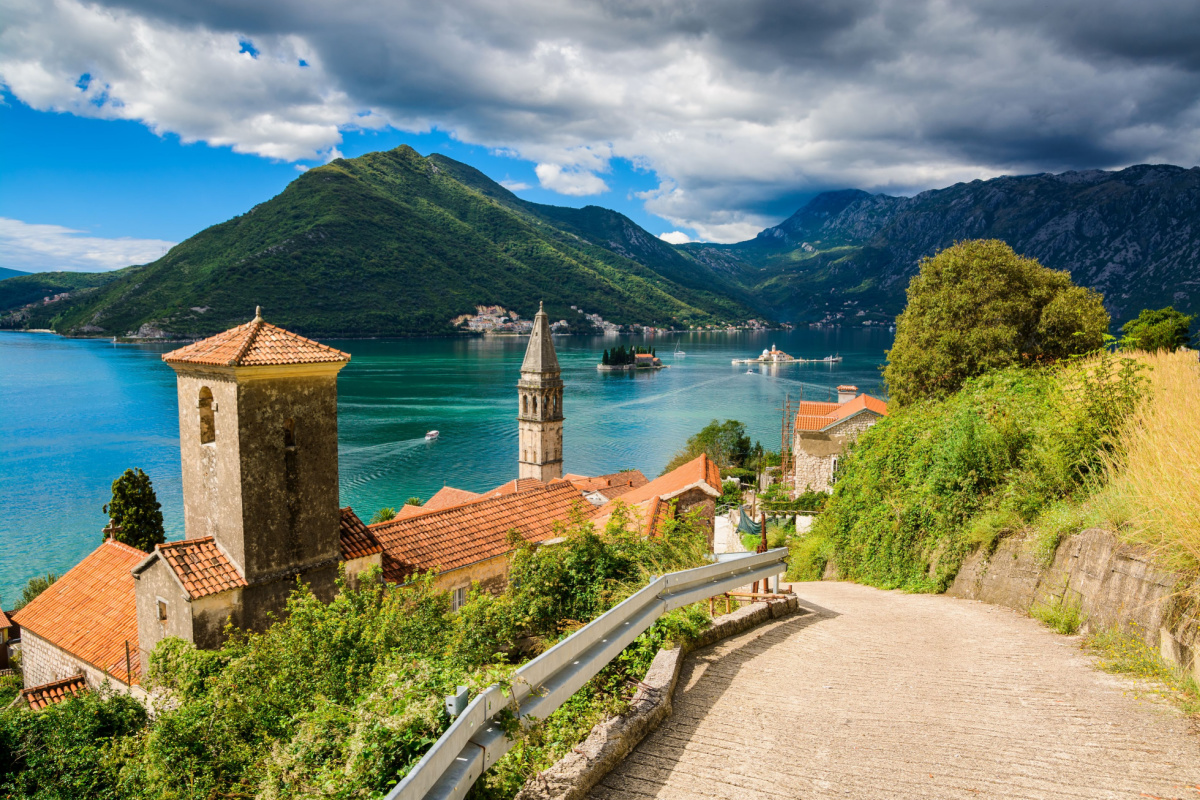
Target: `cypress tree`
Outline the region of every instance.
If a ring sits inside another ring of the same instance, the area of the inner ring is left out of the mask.
[[[155,545],[165,542],[165,534],[161,509],[150,479],[141,468],[127,470],[112,483],[112,500],[103,506],[103,512],[112,519],[119,530],[114,531],[113,535],[116,540],[147,552],[153,551]]]

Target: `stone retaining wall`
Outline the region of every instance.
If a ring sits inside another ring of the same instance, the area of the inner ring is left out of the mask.
[[[691,650],[706,646],[770,620],[794,613],[799,610],[799,599],[795,595],[747,606],[716,619],[711,627],[689,645],[659,651],[626,712],[595,725],[586,740],[548,769],[530,778],[518,794],[515,800],[580,800],[648,734],[670,715],[672,708],[671,698],[684,656]]]
[[[1145,551],[1122,543],[1111,532],[1094,528],[1065,539],[1057,549],[1052,563],[1047,565],[1022,539],[1003,539],[990,558],[980,551],[967,558],[947,594],[997,604],[1028,613],[1035,603],[1047,603],[1053,598],[1080,607],[1085,619],[1082,630],[1086,633],[1118,627],[1142,637],[1151,646],[1159,649],[1163,657],[1200,678],[1200,660],[1195,656],[1200,644],[1195,613],[1184,613],[1178,600],[1181,576],[1159,569]]]

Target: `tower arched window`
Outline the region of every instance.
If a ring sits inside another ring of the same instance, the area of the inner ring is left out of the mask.
[[[201,444],[207,444],[215,442],[215,412],[212,391],[207,387],[202,387],[199,393],[199,435]]]
[[[538,412],[538,399],[536,395],[533,398],[533,412],[536,416]]]
[[[289,418],[285,420],[283,429],[284,437],[284,445],[286,449],[293,449],[296,447],[295,430],[295,424],[294,419]]]

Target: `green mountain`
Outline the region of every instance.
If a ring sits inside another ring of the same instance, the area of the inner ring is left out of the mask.
[[[409,147],[340,160],[302,174],[277,196],[242,215],[196,234],[151,264],[121,270],[93,291],[29,310],[22,324],[77,335],[209,335],[249,319],[259,304],[268,320],[309,336],[384,336],[451,332],[454,317],[473,313],[477,305],[499,304],[530,318],[542,299],[553,319],[582,320],[571,304],[616,323],[681,325],[739,321],[759,313],[735,298],[743,290],[718,282],[706,267],[682,256],[620,215],[600,208],[564,209],[525,203],[475,170],[441,156],[422,157]],[[638,260],[638,254],[652,251],[655,259]]]
[[[65,272],[23,273],[0,280],[0,328],[30,328],[47,327],[46,320],[60,309],[72,304],[81,302],[98,288],[118,278],[126,270],[97,273]]]
[[[10,278],[24,276],[31,274],[27,272],[13,269],[0,267],[0,281]]]
[[[1101,291],[1115,323],[1127,320],[1143,309],[1172,305],[1189,313],[1200,312],[1200,168],[1140,165],[1115,172],[1093,171],[1011,177],[965,183],[904,198],[850,190],[821,194],[778,226],[762,231],[755,239],[733,245],[690,244],[679,249],[702,266],[726,275],[784,320],[846,324],[890,322],[905,304],[905,289],[921,258],[967,238],[998,238],[1049,267],[1069,271],[1076,282]]]

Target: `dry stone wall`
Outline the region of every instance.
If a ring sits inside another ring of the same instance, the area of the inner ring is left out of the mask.
[[[1181,576],[1156,567],[1147,552],[1121,543],[1111,532],[1093,528],[1063,540],[1049,565],[1024,540],[1013,538],[1003,540],[990,557],[980,551],[967,558],[947,594],[1002,605],[1028,613],[1035,603],[1047,603],[1053,599],[1079,606],[1084,616],[1083,633],[1118,628],[1142,637],[1150,646],[1158,648],[1165,658],[1200,678],[1200,660],[1195,656],[1200,643],[1195,612],[1185,609],[1180,599]]]

